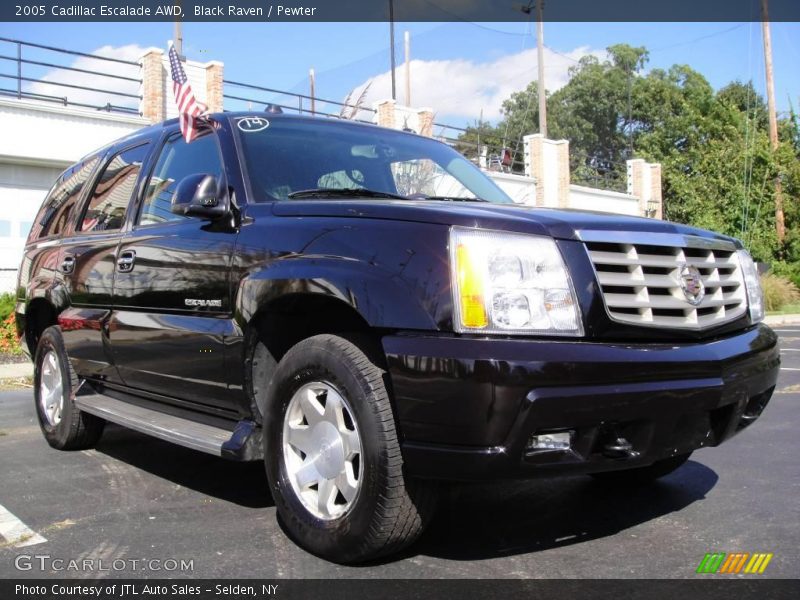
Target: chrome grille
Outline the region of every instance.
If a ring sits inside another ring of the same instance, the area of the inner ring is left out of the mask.
[[[650,234],[632,241],[628,232],[584,232],[581,236],[584,241],[595,270],[609,315],[613,320],[639,325],[669,328],[703,329],[726,323],[741,317],[747,310],[746,291],[736,249],[732,242],[672,234]],[[697,268],[705,290],[702,300],[693,305],[681,283],[681,273],[685,266]]]

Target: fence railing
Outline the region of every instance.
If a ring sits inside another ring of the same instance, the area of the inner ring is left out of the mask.
[[[121,82],[128,85],[136,82],[138,90],[142,79],[133,77],[71,65],[60,64],[58,60],[81,58],[140,68],[138,62],[76,51],[4,37],[0,37],[0,96],[14,97],[18,99],[30,99],[99,110],[139,115],[140,94],[113,88],[118,88]],[[53,73],[74,73],[98,78],[99,85],[81,85],[58,80],[52,77]],[[47,69],[48,79],[42,76],[42,69]],[[125,106],[126,99],[130,105],[135,100],[136,106]],[[36,91],[36,86],[44,89],[47,93]]]
[[[477,128],[458,127],[443,123],[435,122],[433,126],[433,133],[434,137],[450,145],[472,161],[489,170],[520,174],[524,173],[524,148],[522,139],[505,139],[495,134],[481,131]]]
[[[141,65],[135,61],[87,53],[0,36],[0,96],[44,101],[111,112],[140,115],[141,93]],[[223,96],[227,110],[253,110],[272,105],[289,112],[373,123],[377,110],[358,102],[341,101],[225,79]],[[456,149],[474,162],[489,170],[521,174],[525,172],[523,138],[508,139],[479,127],[462,127],[436,122],[433,126],[433,135]],[[570,166],[573,183],[618,191],[626,190],[626,165],[572,153],[570,157]],[[133,72],[126,75],[90,68],[92,61],[127,68]],[[72,74],[75,78],[57,77],[59,73]],[[90,77],[89,82],[81,81],[81,77]],[[69,58],[71,64],[61,64]]]
[[[373,108],[357,104],[343,102],[261,86],[239,82],[224,80],[225,90],[229,86],[243,90],[241,93],[224,93],[223,98],[240,104],[233,110],[251,110],[257,107],[275,106],[285,111],[311,115],[338,118],[345,118],[362,122],[372,122],[372,117],[377,112]],[[362,112],[369,118],[358,118]],[[231,110],[230,104],[226,104],[226,110]]]
[[[587,155],[586,153],[570,152],[570,170],[572,183],[589,187],[621,192],[627,192],[627,164]]]

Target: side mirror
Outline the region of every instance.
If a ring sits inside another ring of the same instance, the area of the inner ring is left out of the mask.
[[[216,220],[230,213],[230,199],[228,195],[227,188],[222,179],[209,174],[192,174],[180,181],[173,195],[171,202],[171,213],[188,216],[195,216],[205,220]]]

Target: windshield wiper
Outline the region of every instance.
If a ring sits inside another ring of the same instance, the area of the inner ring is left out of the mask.
[[[443,196],[427,195],[420,199],[427,200],[456,201],[469,202],[491,202],[483,198],[473,197]]]
[[[372,190],[365,188],[316,188],[312,189],[302,190],[288,194],[288,199],[316,198],[335,197],[358,198],[385,198],[407,200],[404,196],[393,194],[387,192]]]

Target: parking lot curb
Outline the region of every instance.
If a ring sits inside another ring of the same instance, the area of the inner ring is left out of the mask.
[[[26,362],[22,363],[0,364],[0,379],[11,379],[16,378],[29,377],[33,375],[33,364],[30,362]]]
[[[800,314],[786,314],[782,315],[769,315],[764,318],[764,323],[771,326],[787,325],[800,324]]]

